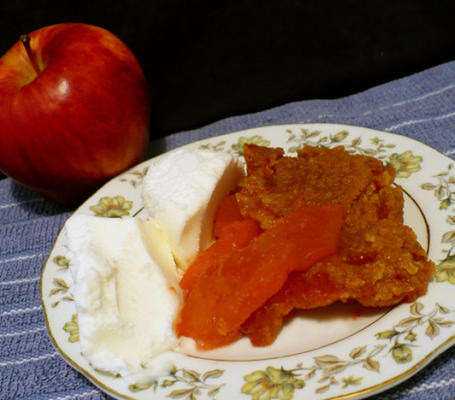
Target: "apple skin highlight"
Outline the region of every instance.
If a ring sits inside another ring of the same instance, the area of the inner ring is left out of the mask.
[[[111,33],[99,27],[76,23],[54,25],[39,29],[29,34],[31,50],[40,73],[36,72],[22,41],[18,41],[0,60],[0,170],[13,179],[55,202],[63,204],[78,204],[109,179],[144,159],[148,146],[149,135],[150,103],[147,82],[136,58],[123,42]]]

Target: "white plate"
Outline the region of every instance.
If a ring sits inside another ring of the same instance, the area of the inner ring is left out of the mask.
[[[455,217],[452,197],[455,187],[455,172],[452,160],[423,144],[402,136],[358,127],[328,124],[307,124],[272,126],[247,130],[192,143],[188,147],[225,150],[239,156],[244,141],[281,148],[292,154],[303,145],[343,146],[350,151],[374,156],[394,166],[398,172],[396,182],[405,189],[405,221],[414,228],[420,242],[437,265],[436,273],[429,285],[428,293],[412,304],[402,304],[393,308],[358,312],[360,307],[349,305],[337,305],[300,314],[287,324],[273,345],[263,348],[253,348],[246,338],[228,347],[208,352],[199,352],[189,348],[173,354],[175,369],[148,388],[130,387],[122,380],[93,370],[80,354],[75,306],[69,290],[71,281],[65,257],[65,244],[62,235],[58,237],[42,272],[41,295],[51,339],[66,361],[104,391],[115,398],[142,399],[276,399],[287,400],[299,398],[324,399],[363,398],[382,391],[407,379],[452,345],[455,339],[455,311],[452,307],[455,290],[455,256],[451,255],[455,242]],[[141,183],[150,162],[144,162],[109,182],[79,208],[75,213],[111,217],[145,215],[140,198]]]

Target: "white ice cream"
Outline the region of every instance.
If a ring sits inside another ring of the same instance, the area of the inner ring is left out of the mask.
[[[212,225],[215,211],[220,199],[231,191],[238,183],[243,170],[232,156],[224,152],[216,152],[205,150],[180,149],[158,158],[152,162],[144,179],[142,193],[144,204],[149,213],[160,224],[173,252],[175,258],[180,267],[184,271],[197,254],[209,246],[212,242]]]
[[[146,383],[167,372],[170,365],[156,360],[166,352],[175,349],[178,343],[173,327],[181,301],[181,294],[175,275],[176,267],[168,245],[156,223],[152,220],[144,221],[137,219],[116,219],[77,215],[69,219],[65,227],[69,245],[70,268],[73,278],[72,290],[78,315],[80,343],[83,354],[95,369],[122,376],[128,383]]]
[[[144,180],[142,196],[146,207],[152,217],[145,220],[134,218],[115,219],[81,215],[76,215],[69,219],[65,226],[69,251],[70,269],[73,279],[72,291],[78,316],[81,351],[93,367],[98,370],[121,376],[130,384],[149,384],[159,376],[167,375],[171,366],[167,361],[171,352],[178,347],[178,340],[174,332],[174,326],[182,301],[182,294],[178,284],[182,271],[195,256],[212,242],[212,227],[214,214],[219,200],[237,185],[243,170],[228,153],[190,150],[179,150],[163,156],[152,162]],[[179,261],[179,273],[175,260]]]

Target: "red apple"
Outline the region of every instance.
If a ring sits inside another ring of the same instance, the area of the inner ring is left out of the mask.
[[[18,182],[40,193],[48,199],[65,204],[73,204],[81,201],[107,180],[143,159],[147,151],[149,128],[149,97],[145,77],[136,58],[123,42],[111,33],[101,28],[85,24],[69,23],[45,27],[21,38],[0,60],[0,170]]]

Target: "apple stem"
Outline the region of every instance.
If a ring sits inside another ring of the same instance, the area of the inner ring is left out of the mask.
[[[30,38],[28,35],[24,34],[20,36],[20,40],[21,40],[23,44],[27,54],[36,73],[40,75],[40,70],[37,63],[34,53],[32,51],[30,44]]]

